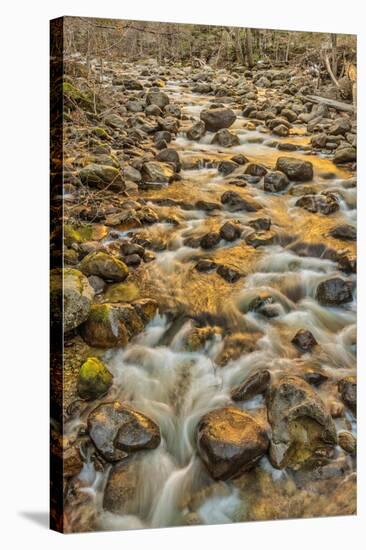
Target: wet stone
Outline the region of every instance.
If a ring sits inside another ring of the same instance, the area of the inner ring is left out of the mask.
[[[151,419],[127,405],[116,401],[111,403],[105,403],[100,405],[90,412],[88,418],[88,432],[96,448],[106,461],[113,462],[126,458],[128,454],[134,452],[144,449],[155,449],[160,443],[160,432],[159,428]]]
[[[253,468],[265,453],[268,447],[268,437],[263,427],[248,413],[234,407],[226,407],[207,413],[200,421],[197,428],[197,444],[199,454],[209,472],[214,479],[227,480]]]
[[[220,228],[220,237],[225,240],[230,242],[235,240],[239,238],[241,234],[242,230],[240,226],[238,224],[228,221]]]
[[[338,383],[338,389],[341,396],[342,400],[346,405],[354,414],[356,413],[357,395],[357,385],[355,376],[349,376],[341,379]]]
[[[239,271],[234,268],[224,265],[220,265],[217,269],[217,273],[224,279],[229,283],[233,283],[237,281],[242,275]]]
[[[331,306],[335,305],[339,305],[351,302],[353,298],[352,293],[352,285],[350,282],[338,277],[335,277],[322,282],[318,286],[316,292],[316,297],[319,302],[323,305],[327,305]]]
[[[200,246],[204,249],[211,249],[218,245],[220,241],[220,233],[210,232],[202,237],[200,241]]]
[[[251,375],[241,384],[233,389],[231,393],[231,397],[233,401],[245,401],[251,399],[257,395],[265,393],[270,383],[271,377],[270,372],[265,369],[254,372],[252,375]]]
[[[301,329],[299,330],[291,341],[296,348],[302,353],[306,353],[311,352],[314,347],[317,343],[314,337],[310,331]]]
[[[195,267],[196,270],[200,272],[206,272],[211,271],[217,267],[217,265],[215,262],[208,259],[202,259],[198,261]]]

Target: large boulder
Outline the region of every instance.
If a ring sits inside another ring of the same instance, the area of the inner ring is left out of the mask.
[[[271,386],[267,399],[268,419],[272,428],[272,436],[270,446],[270,460],[274,467],[280,469],[288,467],[295,470],[301,469],[308,466],[314,466],[323,460],[332,456],[334,447],[337,443],[337,435],[334,423],[323,402],[314,389],[301,378],[293,375],[284,375]]]
[[[97,399],[105,395],[112,384],[113,376],[101,360],[95,357],[88,357],[81,367],[79,372],[78,383],[78,393],[81,398],[87,400]]]
[[[52,269],[50,275],[50,290],[51,312],[51,323],[57,325],[62,325],[65,332],[69,331],[75,328],[85,321],[89,314],[94,296],[94,291],[87,279],[79,270],[68,268],[62,269]]]
[[[295,181],[309,181],[313,179],[313,167],[312,163],[308,161],[304,161],[296,158],[288,157],[278,157],[276,165],[276,170],[279,170],[286,174],[289,179]]]
[[[132,337],[144,330],[145,325],[153,318],[157,310],[157,304],[154,300],[148,299],[143,299],[130,303],[116,303],[94,304],[91,309],[88,319],[81,327],[83,338],[91,346],[103,348],[125,346]]]
[[[120,282],[125,280],[128,275],[128,268],[124,262],[102,251],[90,252],[86,257],[84,257],[79,266],[81,271],[88,276],[95,275],[100,277],[103,279],[115,282]]]
[[[268,447],[268,438],[264,428],[254,417],[238,408],[230,406],[208,412],[200,421],[197,428],[197,441],[198,451],[206,467],[214,479],[226,480],[234,477],[252,468],[264,454]]]
[[[91,163],[79,170],[78,174],[82,183],[87,185],[90,187],[103,188],[107,187],[111,190],[121,191],[125,189],[125,185],[119,170],[113,166]]]
[[[213,144],[217,144],[221,146],[221,147],[228,148],[233,146],[240,145],[240,141],[237,135],[231,132],[225,128],[224,128],[220,130],[214,135],[214,136],[211,142]]]
[[[143,181],[148,182],[168,183],[172,181],[175,173],[172,165],[166,162],[156,161],[149,161],[144,163],[142,169],[142,175]]]
[[[351,302],[353,298],[352,295],[352,283],[343,279],[339,277],[333,277],[335,278],[328,279],[320,283],[317,288],[316,293],[316,297],[319,302],[323,305],[333,306]]]
[[[159,428],[155,422],[145,415],[126,404],[122,404],[118,400],[110,403],[103,403],[90,412],[87,421],[88,430],[90,437],[99,453],[109,462],[113,462],[121,460],[125,458],[131,453],[144,449],[155,449],[160,443],[161,438]]]
[[[205,124],[206,130],[213,132],[216,132],[221,129],[230,127],[236,119],[236,115],[231,109],[225,108],[216,108],[212,109],[202,110],[200,114],[200,118]]]

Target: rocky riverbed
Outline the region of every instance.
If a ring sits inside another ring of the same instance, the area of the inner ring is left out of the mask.
[[[307,100],[316,89],[312,76],[289,69],[218,70],[160,66],[150,60],[135,64],[108,62],[93,65],[94,85],[85,79],[85,67],[76,57],[66,62],[64,143],[63,232],[64,258],[64,321],[65,339],[62,407],[64,422],[65,529],[69,532],[353,514],[356,509],[356,163],[356,128],[353,116]],[[56,304],[60,296],[59,271],[51,275],[51,298]]]

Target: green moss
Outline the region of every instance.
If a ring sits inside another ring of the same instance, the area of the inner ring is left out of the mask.
[[[89,130],[90,134],[100,139],[105,140],[110,140],[111,138],[109,134],[102,128],[98,127],[94,127]]]
[[[79,372],[78,385],[78,393],[82,399],[96,399],[102,396],[107,392],[111,385],[114,378],[102,361],[95,357],[89,357],[81,367]]]
[[[93,225],[80,225],[78,226],[69,224],[65,224],[64,229],[64,235],[65,243],[67,247],[71,246],[74,243],[82,243],[89,240],[92,240],[93,230]]]
[[[132,282],[124,282],[120,283],[116,283],[108,286],[107,290],[105,292],[104,297],[106,301],[114,303],[119,302],[131,302],[139,297],[139,290],[137,286]]]
[[[63,82],[63,91],[65,102],[71,107],[75,106],[72,104],[76,104],[82,107],[88,109],[93,109],[93,100],[91,92],[83,92],[68,82]]]
[[[91,308],[89,319],[94,322],[109,323],[110,319],[111,306],[108,304],[94,304]]]

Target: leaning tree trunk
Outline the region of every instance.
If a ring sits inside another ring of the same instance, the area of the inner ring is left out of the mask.
[[[250,68],[254,66],[253,51],[252,38],[252,34],[251,29],[247,28],[245,32],[245,36],[246,50],[247,63],[249,67]]]

